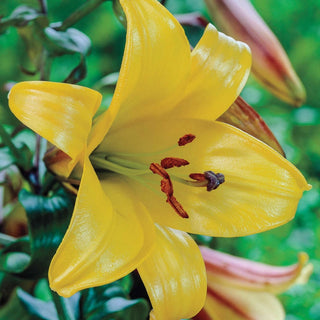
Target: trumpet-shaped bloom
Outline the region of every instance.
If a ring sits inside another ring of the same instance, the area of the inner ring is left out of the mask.
[[[57,147],[48,163],[51,169],[59,175],[69,176],[77,163],[81,165],[82,173],[72,220],[64,238],[53,259],[49,271],[49,280],[52,289],[64,296],[69,296],[82,289],[114,281],[137,268],[153,303],[153,319],[176,319],[187,318],[197,314],[204,304],[206,292],[206,272],[200,251],[187,232],[226,237],[244,235],[263,231],[285,223],[293,217],[302,192],[308,188],[306,181],[296,168],[268,146],[234,127],[213,121],[227,109],[239,94],[248,76],[251,58],[247,46],[220,33],[212,26],[208,26],[198,44],[192,52],[183,30],[173,16],[155,0],[120,0],[127,20],[127,35],[124,56],[117,86],[109,109],[99,116],[94,117],[101,100],[100,94],[90,89],[73,85],[48,82],[24,82],[13,87],[9,96],[10,108],[19,119]]]
[[[208,280],[208,292],[205,306],[193,320],[222,320],[226,319],[231,320],[283,320],[285,317],[285,313],[281,304],[275,295],[283,292],[295,284],[302,284],[307,282],[313,269],[312,264],[307,264],[308,256],[304,253],[300,253],[298,263],[290,266],[280,267],[273,266],[255,262],[213,250],[205,247],[200,247],[206,265]]]

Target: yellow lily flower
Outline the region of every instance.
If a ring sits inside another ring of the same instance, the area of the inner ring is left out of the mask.
[[[120,0],[127,20],[127,36],[122,66],[112,102],[108,110],[93,119],[101,101],[101,95],[96,91],[75,85],[47,82],[23,82],[14,86],[9,95],[9,106],[18,119],[59,148],[49,167],[58,174],[68,177],[78,162],[82,165],[82,174],[73,216],[65,236],[52,261],[49,271],[50,287],[61,295],[67,297],[82,289],[111,282],[122,277],[137,268],[148,292],[153,308],[152,319],[177,319],[193,317],[203,307],[206,294],[206,272],[199,248],[186,232],[228,237],[244,235],[259,232],[281,225],[292,219],[303,191],[309,188],[304,178],[296,168],[270,147],[232,126],[214,121],[229,107],[239,94],[249,74],[251,56],[247,46],[220,33],[211,25],[207,27],[202,38],[192,52],[183,30],[174,17],[155,0]]]
[[[284,292],[295,284],[303,284],[307,282],[313,270],[312,264],[307,263],[308,257],[306,253],[300,253],[298,263],[290,266],[278,267],[252,261],[213,250],[205,247],[200,247],[207,268],[208,284],[208,292],[205,305],[199,314],[193,320],[197,320],[274,320],[285,320],[285,314],[284,310],[276,295]]]

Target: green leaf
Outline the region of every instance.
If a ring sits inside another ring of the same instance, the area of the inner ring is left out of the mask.
[[[32,279],[38,279],[46,276],[50,262],[65,233],[71,217],[74,203],[74,198],[64,190],[60,189],[57,193],[50,197],[46,197],[32,194],[26,190],[22,190],[19,195],[19,199],[26,211],[28,219],[29,231],[29,237],[20,239],[12,243],[3,249],[0,253],[0,270],[17,276]]]
[[[7,301],[11,296],[12,298],[12,293],[17,286],[25,286],[27,287],[33,284],[31,280],[22,279],[18,277],[12,275],[8,273],[0,272],[0,305]],[[0,309],[0,315],[1,315],[1,310],[3,309]],[[0,320],[3,318],[0,316]]]
[[[63,189],[60,189],[56,194],[50,197],[35,195],[25,190],[22,190],[19,195],[19,199],[26,211],[28,217],[31,255],[31,260],[29,265],[20,276],[34,277],[38,278],[46,275],[51,260],[63,238],[70,221],[75,199]]]
[[[46,39],[46,45],[49,46],[50,51],[56,55],[70,54],[75,53],[79,53],[83,56],[87,55],[91,47],[91,42],[90,38],[83,33],[76,29],[70,28],[65,31],[58,31],[50,27],[44,28],[44,32]]]
[[[29,314],[37,317],[38,318],[46,320],[59,320],[59,318],[54,304],[51,300],[47,302],[36,298],[19,288],[17,290],[17,296],[20,301],[28,313]]]
[[[82,292],[81,305],[83,312],[82,317],[88,320],[111,320],[115,319],[120,320],[140,320],[147,319],[150,309],[149,305],[145,299],[134,299],[132,300],[127,296],[125,291],[122,286],[127,286],[128,277],[124,277],[125,281],[120,280],[107,285],[88,289]]]
[[[0,308],[0,320],[39,320],[39,318],[34,316],[27,313],[24,307],[20,301],[19,300],[16,293],[14,293],[11,297],[7,304]]]
[[[44,320],[60,320],[60,314],[57,310],[55,305],[53,301],[44,301],[40,299],[34,297],[21,289],[17,289],[17,295],[21,302],[29,313],[38,317]],[[68,320],[75,320],[79,319],[79,312],[80,310],[79,306],[80,294],[76,294],[69,298],[59,297],[61,303],[63,303],[64,308],[68,311],[66,314]]]
[[[5,18],[0,21],[0,34],[6,31],[7,28],[11,26],[17,27],[21,27],[27,25],[29,22],[34,20],[42,16],[43,16],[43,14],[39,12],[34,8],[28,6],[22,5],[21,5],[14,10],[8,18]]]
[[[15,158],[11,153],[8,147],[4,147],[0,149],[0,171],[8,167],[14,163],[15,163]]]
[[[90,320],[111,320],[115,319],[120,320],[140,320],[147,319],[149,314],[149,307],[147,302],[143,299],[139,299],[129,300],[125,298],[121,297],[115,297],[105,302],[90,315],[86,315],[85,319]]]
[[[44,36],[45,45],[49,51],[51,56],[59,56],[69,54],[76,54],[80,55],[80,61],[78,65],[73,69],[63,82],[76,84],[77,83],[86,77],[87,73],[86,63],[85,58],[88,54],[91,48],[91,42],[90,38],[83,33],[76,29],[70,28],[65,31],[58,31],[51,27],[44,28]]]
[[[68,76],[63,82],[68,83],[75,84],[79,82],[85,78],[87,74],[87,70],[85,60],[83,57],[81,57],[80,62],[71,72]]]
[[[116,85],[119,77],[119,72],[113,72],[115,73],[111,73],[105,76],[95,83],[94,88],[99,91],[100,91],[105,88],[105,87],[114,86]]]

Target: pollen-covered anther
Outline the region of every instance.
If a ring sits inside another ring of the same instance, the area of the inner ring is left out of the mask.
[[[168,157],[161,160],[161,167],[165,169],[168,169],[174,167],[179,167],[188,165],[190,163],[187,160],[179,158],[172,157]]]
[[[151,171],[155,174],[157,174],[166,179],[170,179],[170,176],[169,175],[164,168],[160,165],[156,163],[151,163],[150,167],[149,167]]]
[[[174,196],[172,196],[167,198],[167,201],[174,209],[182,218],[189,218],[188,214],[187,213],[182,206],[176,199]]]
[[[187,218],[189,217],[187,213],[183,208],[182,206],[173,195],[173,186],[169,175],[163,167],[159,164],[155,163],[151,163],[150,168],[150,169],[154,174],[158,174],[159,175],[163,178],[160,183],[161,191],[166,194],[167,198],[166,202],[168,202],[175,211],[183,218]]]
[[[187,144],[192,142],[196,137],[195,135],[191,134],[187,134],[183,136],[179,139],[178,144],[179,146],[183,146]]]
[[[215,173],[212,171],[207,171],[202,174],[203,173],[193,173],[189,175],[189,177],[202,183],[206,180],[207,180],[206,187],[207,187],[207,191],[211,191],[217,189],[221,184],[225,182],[225,178],[223,174],[221,173]]]

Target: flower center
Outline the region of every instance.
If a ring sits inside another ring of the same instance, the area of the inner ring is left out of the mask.
[[[171,168],[190,165],[188,161],[182,158],[170,157],[163,158],[160,163],[152,162],[149,166],[145,164],[130,160],[130,157],[138,155],[136,154],[115,154],[95,153],[90,156],[91,163],[97,171],[109,171],[128,176],[138,181],[143,183],[143,175],[149,174],[151,172],[158,175],[162,178],[160,184],[160,189],[167,197],[166,202],[170,204],[177,214],[183,218],[188,218],[189,216],[181,204],[174,195],[172,180],[189,186],[198,187],[206,187],[207,192],[217,189],[225,180],[223,173],[215,173],[212,171],[206,171],[202,173],[190,173],[189,176],[192,180],[183,179],[174,175],[170,176],[167,170]],[[186,134],[178,140],[178,144],[173,147],[182,147],[192,142],[196,137],[192,134]],[[140,155],[154,155],[159,152],[151,154],[146,154]],[[174,148],[167,148],[166,152],[172,149]],[[163,150],[159,153],[163,154]]]

